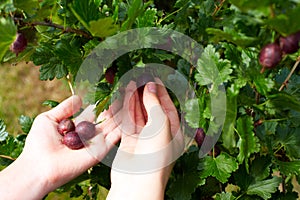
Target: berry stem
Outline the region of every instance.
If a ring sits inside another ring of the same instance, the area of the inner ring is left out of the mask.
[[[8,159],[14,161],[16,159],[9,156],[4,155],[0,155],[0,158],[3,158]]]
[[[284,88],[285,87],[287,86],[288,82],[292,75],[294,73],[300,62],[300,55],[297,59],[297,60],[293,67],[291,71],[285,80],[282,84],[279,90],[280,91],[282,91]]]
[[[262,75],[265,71],[265,67],[263,67],[260,71],[260,72]]]
[[[66,76],[66,77],[70,90],[72,95],[75,95],[75,93],[71,82],[69,74]]]

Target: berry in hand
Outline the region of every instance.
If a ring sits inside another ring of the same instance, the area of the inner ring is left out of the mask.
[[[80,136],[82,138],[85,140],[88,140],[95,136],[96,132],[95,124],[92,123],[88,121],[84,121],[80,122],[76,127],[75,130]]]
[[[286,37],[280,37],[279,41],[280,47],[283,53],[286,54],[291,54],[297,52],[298,48],[299,50],[300,33],[300,32],[299,32],[292,34]]]
[[[76,150],[84,147],[84,145],[79,136],[77,132],[73,131],[71,131],[64,135],[63,140],[62,138],[62,143],[66,145],[69,148],[73,150]]]
[[[275,43],[272,43],[268,44],[261,49],[259,57],[259,61],[263,68],[261,72],[263,72],[265,68],[273,68],[281,61],[282,57],[282,53],[281,49],[279,45]]]
[[[75,126],[72,120],[68,119],[63,119],[63,120],[59,122],[57,129],[58,131],[61,135],[65,135],[68,132],[70,132],[75,130]]]
[[[23,34],[21,33],[17,33],[17,36],[14,42],[11,44],[10,49],[12,52],[16,54],[17,57],[19,53],[23,51],[24,51],[27,46],[27,40]]]

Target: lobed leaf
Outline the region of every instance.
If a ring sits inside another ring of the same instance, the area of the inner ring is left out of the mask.
[[[254,129],[252,117],[248,116],[241,116],[237,121],[237,129],[239,136],[239,140],[237,145],[239,149],[239,153],[237,157],[237,158],[240,164],[241,163],[245,161],[246,167],[248,170],[248,158],[249,160],[251,154],[254,153],[258,152],[260,150],[259,146],[259,142],[258,138],[254,135],[253,127]]]
[[[228,179],[231,175],[231,173],[238,169],[238,163],[237,163],[235,158],[227,154],[222,152],[219,156],[215,158],[208,156],[204,157],[200,162],[198,166],[198,170],[201,170],[201,178],[207,178],[208,176],[212,176],[216,178],[222,183],[224,183],[228,181]]]

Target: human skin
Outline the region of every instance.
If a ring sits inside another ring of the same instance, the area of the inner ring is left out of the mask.
[[[131,82],[126,89],[125,97],[122,110],[121,107],[122,103],[116,101],[111,105],[109,109],[101,113],[97,120],[102,122],[96,126],[97,132],[96,136],[86,143],[84,148],[77,150],[72,150],[65,146],[61,141],[62,137],[57,130],[58,123],[62,120],[74,115],[80,108],[82,104],[81,99],[77,96],[70,97],[54,108],[37,116],[27,137],[24,148],[20,156],[9,166],[0,172],[0,198],[5,200],[24,199],[41,199],[47,194],[78,176],[102,160],[112,147],[121,140],[120,146],[112,167],[111,176],[112,186],[107,199],[122,199],[124,195],[130,199],[163,199],[165,188],[173,166],[173,160],[168,159],[175,153],[174,149],[182,149],[182,136],[179,130],[179,121],[176,109],[173,104],[165,88],[161,85],[162,83],[157,80],[160,84],[150,83],[146,85],[143,98],[144,104],[148,114],[149,120],[146,122],[142,113],[138,95],[134,82]],[[172,140],[176,141],[168,151],[163,151],[158,158],[158,167],[149,172],[140,174],[125,173],[117,170],[113,167],[116,163],[126,161],[129,165],[134,166],[135,158],[136,154],[150,153],[164,149]],[[93,107],[87,107],[75,120],[76,125],[83,120],[94,121],[96,117],[92,115]],[[159,131],[154,136],[146,140],[141,140],[141,137],[152,132],[154,129]],[[125,151],[130,154],[130,157],[123,157],[121,151]],[[162,125],[157,129],[152,125],[157,123]]]
[[[158,79],[155,80],[160,84],[148,83],[145,87],[143,96],[143,100],[148,116],[149,120],[146,122],[142,113],[138,94],[136,88],[135,83],[131,82],[126,89],[126,93],[124,103],[125,110],[129,110],[130,116],[123,119],[129,120],[125,124],[125,129],[126,133],[122,133],[119,151],[115,158],[111,173],[111,177],[112,185],[107,199],[121,199],[125,196],[129,199],[136,200],[141,199],[145,200],[149,199],[154,200],[164,199],[164,193],[173,165],[171,158],[175,156],[174,161],[178,155],[179,157],[180,149],[183,150],[183,137],[181,133],[177,111],[170,98],[166,90]],[[133,169],[139,169],[143,170],[143,165],[135,155],[144,155],[143,161],[148,165],[154,162],[159,163],[153,165],[152,171],[139,171],[139,173],[134,173],[137,171],[122,171],[119,166],[133,166]],[[155,129],[157,132],[147,139],[141,139],[154,131]],[[159,152],[156,157],[149,156],[151,153]],[[175,141],[171,147],[167,148],[173,139]],[[162,125],[158,128],[153,126],[158,124]],[[135,166],[141,164],[141,168]]]
[[[81,108],[81,99],[77,96],[72,96],[64,101],[56,107],[51,110],[37,116],[27,137],[24,148],[20,156],[9,166],[0,172],[0,195],[1,199],[41,199],[47,194],[78,176],[97,163],[106,155],[109,150],[120,138],[118,131],[108,130],[104,133],[98,134],[93,138],[85,148],[78,150],[72,150],[65,146],[61,141],[62,136],[57,132],[57,126],[60,121],[73,115]],[[97,154],[91,154],[90,151],[97,152]],[[106,115],[105,111],[102,115]]]

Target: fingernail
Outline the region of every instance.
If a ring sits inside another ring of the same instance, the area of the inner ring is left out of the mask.
[[[147,85],[148,90],[152,93],[156,93],[157,91],[156,84],[153,82],[149,82]]]

